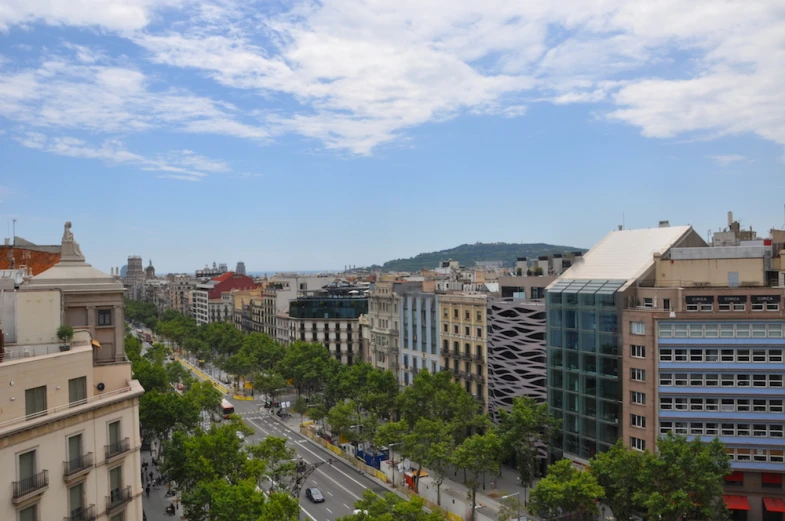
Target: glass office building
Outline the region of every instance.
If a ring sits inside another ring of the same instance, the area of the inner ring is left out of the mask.
[[[628,280],[558,280],[546,291],[547,313],[547,370],[548,402],[552,414],[563,421],[561,435],[554,444],[558,451],[587,460],[595,454],[607,450],[620,436],[621,392],[620,370],[621,366],[620,340],[621,298],[617,293]]]
[[[319,296],[317,297],[301,297],[291,302],[289,308],[289,314],[291,318],[306,319],[341,319],[350,320],[359,319],[360,315],[368,313],[368,297]]]

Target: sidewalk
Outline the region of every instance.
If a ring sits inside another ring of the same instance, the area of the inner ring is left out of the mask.
[[[142,497],[143,508],[147,521],[180,521],[184,519],[182,506],[179,503],[179,499],[166,496],[169,487],[165,483],[155,486],[150,485],[150,492],[149,497],[145,491]],[[150,472],[152,472],[154,479],[160,477],[160,473],[153,467],[151,455],[150,451],[141,451],[141,457],[142,463],[148,463],[143,482],[143,488],[147,487]],[[166,508],[174,503],[177,508],[175,515],[172,516],[166,513]]]

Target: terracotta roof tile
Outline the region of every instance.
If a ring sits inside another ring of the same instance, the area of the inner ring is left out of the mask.
[[[11,251],[14,259],[14,266],[18,268],[25,265],[32,267],[32,274],[35,276],[51,268],[60,261],[60,253],[54,253],[44,252],[18,247],[2,246],[0,250],[0,269],[11,269],[11,264],[9,256],[9,251]],[[26,252],[30,255],[29,259],[26,258]]]

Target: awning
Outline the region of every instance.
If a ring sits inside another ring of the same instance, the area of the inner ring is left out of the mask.
[[[782,483],[782,474],[766,473],[762,473],[761,477],[764,484],[781,485]]]
[[[92,339],[91,343],[93,347],[95,347],[100,349],[102,347],[99,341],[94,339]]]
[[[748,498],[744,496],[724,495],[723,498],[729,510],[742,510],[749,511],[750,509]]]
[[[726,482],[743,482],[744,480],[744,473],[740,471],[734,471],[727,475],[724,478]]]
[[[785,512],[785,503],[782,499],[776,498],[763,498],[763,500],[765,507],[768,512]]]

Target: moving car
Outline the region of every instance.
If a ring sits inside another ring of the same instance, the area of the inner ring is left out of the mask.
[[[314,503],[319,503],[325,501],[325,499],[321,492],[318,488],[306,488],[305,493],[307,498]]]

